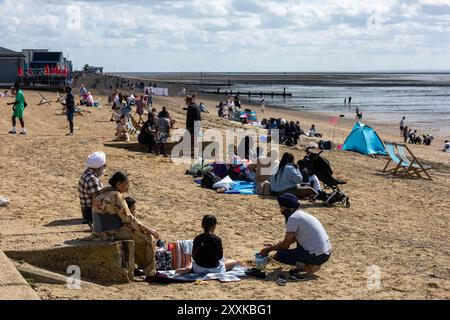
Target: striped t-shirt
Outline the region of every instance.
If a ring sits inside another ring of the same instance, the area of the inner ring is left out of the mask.
[[[296,210],[288,219],[286,226],[287,233],[294,233],[298,243],[307,251],[311,254],[315,254],[317,256],[324,254],[331,254],[331,246],[328,235],[319,220],[313,216],[301,210]]]

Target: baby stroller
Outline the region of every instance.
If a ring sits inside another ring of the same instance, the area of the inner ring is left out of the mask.
[[[327,193],[324,191],[320,191],[318,195],[310,200],[314,202],[318,200],[323,201],[324,206],[328,207],[335,203],[340,203],[343,207],[349,208],[350,204],[349,197],[339,189],[339,185],[347,184],[346,182],[339,179],[334,178],[332,169],[331,169],[329,161],[320,156],[322,152],[316,153],[310,152],[307,148],[307,154],[302,161],[303,165],[323,183],[326,189],[332,189],[332,193]]]

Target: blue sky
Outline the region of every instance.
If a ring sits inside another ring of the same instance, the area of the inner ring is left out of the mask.
[[[57,0],[0,0],[0,46],[16,50],[27,48],[47,48],[65,51],[78,67],[87,64],[104,66],[107,72],[120,71],[141,72],[162,71],[201,71],[206,72],[253,71],[354,71],[420,69],[450,69],[450,0],[332,0],[328,1],[274,0],[201,0],[183,1],[103,0],[81,1]]]

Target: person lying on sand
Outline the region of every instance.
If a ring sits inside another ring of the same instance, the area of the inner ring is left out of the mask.
[[[324,228],[318,219],[300,209],[300,203],[298,199],[295,195],[289,193],[278,196],[277,200],[279,204],[281,214],[285,217],[286,223],[286,232],[284,240],[280,241],[275,245],[268,244],[260,251],[260,255],[264,257],[269,255],[269,252],[276,251],[274,259],[282,263],[297,266],[290,272],[292,277],[298,276],[298,272],[303,271],[310,275],[312,275],[320,270],[321,266],[329,260],[332,250],[329,238]],[[298,246],[294,249],[289,249],[291,245],[296,242]]]
[[[114,174],[109,181],[110,187],[104,188],[98,195],[94,197],[92,206],[93,226],[93,236],[97,238],[108,240],[133,240],[135,243],[135,260],[139,268],[135,272],[136,277],[137,276],[145,273],[147,282],[152,282],[158,275],[156,271],[155,250],[155,246],[153,238],[159,239],[159,235],[157,231],[145,225],[136,218],[131,212],[123,194],[128,192],[129,186],[128,176],[123,172],[119,171]]]

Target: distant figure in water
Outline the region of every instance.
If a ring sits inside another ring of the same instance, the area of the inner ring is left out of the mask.
[[[350,105],[352,100],[352,99],[351,95],[348,99],[349,103]]]
[[[347,98],[344,99],[344,104],[347,105]]]

